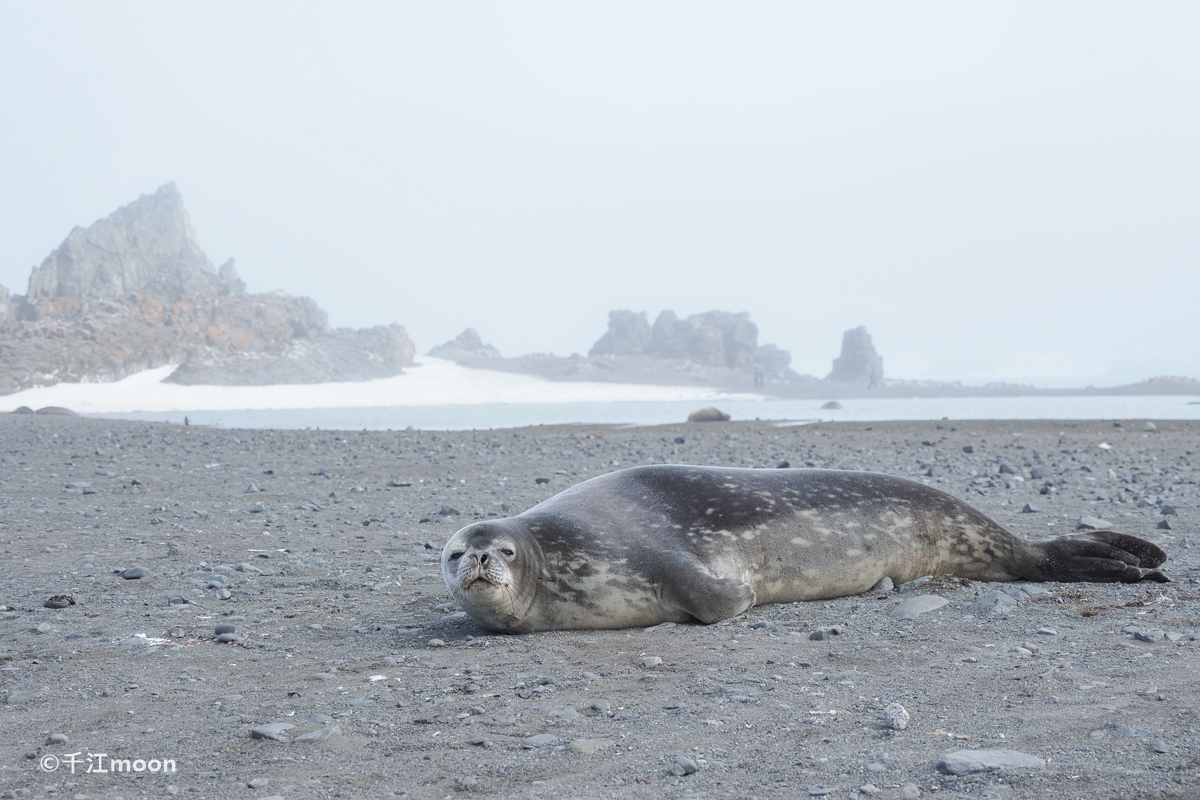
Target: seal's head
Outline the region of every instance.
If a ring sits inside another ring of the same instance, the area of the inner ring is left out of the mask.
[[[519,519],[510,518],[477,522],[460,530],[452,536],[443,549],[441,560],[443,578],[453,598],[468,615],[485,627],[502,632],[521,632],[529,629],[530,622],[526,617],[537,592],[538,554],[536,542]]]

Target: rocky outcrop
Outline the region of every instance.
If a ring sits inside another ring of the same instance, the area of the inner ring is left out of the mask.
[[[281,293],[249,295],[232,259],[216,270],[201,250],[176,188],[171,183],[86,228],[78,228],[32,273],[27,296],[0,295],[0,394],[63,381],[112,381],[144,369],[173,364],[182,364],[168,380],[179,383],[249,385],[371,379],[399,374],[412,360],[414,348],[403,327],[395,325],[360,330],[330,329],[326,314],[310,299]]]
[[[882,382],[884,376],[882,359],[876,352],[869,334],[864,325],[844,332],[841,355],[834,359],[832,371],[826,378],[827,382],[845,385],[868,385],[873,381]]]
[[[644,354],[651,340],[651,331],[646,312],[635,312],[628,310],[614,310],[609,312],[608,330],[592,347],[588,352],[588,356],[614,355],[623,356]]]
[[[457,337],[441,345],[436,346],[429,351],[428,355],[432,357],[443,358],[451,360],[468,360],[478,358],[502,358],[500,351],[494,347],[484,343],[475,328],[467,328]]]
[[[589,351],[589,356],[648,356],[652,358],[687,361],[698,365],[736,370],[747,370],[757,365],[767,369],[769,373],[782,375],[790,362],[790,354],[771,345],[757,346],[758,330],[748,314],[715,310],[679,319],[673,311],[662,311],[651,327],[644,312],[620,310],[610,312],[608,330]]]

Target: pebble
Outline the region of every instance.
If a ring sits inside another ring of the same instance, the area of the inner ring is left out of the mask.
[[[859,787],[859,791],[861,794],[872,795],[876,793],[878,789],[874,784],[868,783]]]
[[[968,606],[968,610],[978,613],[997,615],[1005,614],[1018,607],[1018,601],[1007,593],[1000,590],[991,590],[981,594]]]
[[[530,749],[552,745],[558,741],[557,737],[550,734],[538,734],[526,738],[522,740],[522,747],[526,749]]]
[[[932,578],[932,576],[922,576],[910,581],[903,583],[896,587],[896,592],[906,592],[917,588],[929,582]]]
[[[309,680],[314,681],[319,681],[334,680],[336,676],[333,673],[319,672],[309,676]]]
[[[820,784],[813,784],[808,787],[808,796],[826,796],[831,794],[832,790]]]
[[[654,656],[644,656],[637,659],[644,667],[651,668],[657,667],[662,665],[663,661],[660,657]]]
[[[909,783],[903,785],[901,789],[901,795],[905,798],[911,799],[920,797],[921,793],[919,788],[915,784]]]
[[[35,629],[36,633],[41,634],[48,634],[54,631],[53,626],[48,622],[44,622],[37,625]]]
[[[1079,519],[1076,526],[1076,530],[1108,530],[1112,528],[1112,523],[1100,518],[1085,515]]]
[[[312,714],[305,720],[306,724],[324,725],[332,722],[334,720],[331,716],[324,714]]]
[[[843,629],[841,625],[834,625],[832,626],[823,626],[810,633],[809,640],[820,641],[841,634]]]
[[[612,746],[612,741],[605,739],[577,739],[568,744],[567,749],[576,754],[581,755],[590,755]]]
[[[54,744],[63,745],[68,744],[69,740],[68,736],[62,733],[55,733],[50,735],[47,741],[47,744],[56,745]]]
[[[906,709],[899,703],[891,703],[884,709],[883,714],[884,721],[889,729],[898,731],[903,730],[908,726],[910,716]]]
[[[437,648],[446,647],[446,641],[439,639],[435,638],[428,641],[429,647]]]
[[[687,775],[695,774],[699,768],[696,762],[692,759],[686,756],[677,758],[674,764],[669,771],[670,774],[681,777]]]
[[[1171,506],[1165,504],[1160,507],[1160,514],[1165,516],[1172,515],[1176,515],[1177,513],[1175,509]]]
[[[1169,747],[1165,741],[1160,738],[1153,743],[1152,748],[1156,753],[1164,754],[1169,751]]]
[[[884,576],[873,586],[871,591],[891,592],[894,588],[894,584],[891,578],[887,576]]]
[[[141,566],[136,566],[134,567],[128,568],[118,573],[119,577],[126,580],[133,580],[142,578],[150,575],[150,571],[146,568]]]
[[[937,769],[942,773],[959,776],[977,772],[1016,768],[1043,768],[1046,763],[1043,759],[1014,750],[999,749],[997,750],[961,750],[944,755],[937,763]]]
[[[219,635],[236,632],[236,626],[229,623],[223,623],[215,626],[214,633],[219,636]]]
[[[247,784],[248,788],[257,789],[262,788],[266,788],[270,783],[269,779],[265,778],[258,778],[249,781]]]
[[[223,633],[216,637],[216,641],[219,643],[235,643],[243,641],[244,637],[237,633]]]
[[[309,743],[326,740],[333,736],[339,736],[343,733],[339,725],[333,724],[327,724],[317,730],[302,734],[292,739],[296,743]]]
[[[581,715],[572,709],[558,709],[550,712],[550,715],[565,721],[574,721],[580,719]]]
[[[888,611],[888,616],[895,619],[908,620],[914,619],[923,614],[937,609],[947,605],[949,601],[943,597],[935,595],[920,595],[907,600]]]
[[[1114,729],[1117,733],[1134,738],[1140,738],[1149,735],[1150,731],[1146,729],[1134,726],[1123,724],[1115,724]]]
[[[1027,502],[1023,507],[1022,512],[1027,514],[1032,513],[1038,513],[1039,509]]]
[[[1049,627],[1042,627],[1037,630],[1037,633],[1041,635],[1053,636],[1057,636],[1058,634],[1057,630]]]
[[[581,677],[586,680],[600,680],[601,676],[595,673],[586,671],[582,673]]]
[[[267,723],[251,729],[250,734],[251,738],[260,739],[268,739],[276,741],[286,742],[288,738],[284,735],[287,731],[295,726],[291,724],[275,722],[277,723]]]

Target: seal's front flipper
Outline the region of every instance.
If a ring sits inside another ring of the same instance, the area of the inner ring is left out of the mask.
[[[739,580],[718,577],[698,562],[679,569],[664,586],[663,597],[664,606],[671,606],[706,624],[710,624],[737,616],[755,605],[757,596],[751,586]]]
[[[1134,583],[1142,581],[1171,582],[1170,578],[1155,568],[1165,562],[1167,556],[1163,550],[1152,543],[1139,538],[1110,531],[1095,531],[1082,534],[1070,534],[1047,542],[1029,543],[1041,553],[1040,580],[1100,582],[1123,582]]]

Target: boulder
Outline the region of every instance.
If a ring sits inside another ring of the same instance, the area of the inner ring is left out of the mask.
[[[722,422],[731,420],[730,415],[725,413],[714,407],[706,407],[697,410],[690,413],[687,419],[688,422]]]
[[[845,385],[869,385],[873,376],[876,381],[882,381],[884,375],[882,358],[876,353],[870,336],[864,325],[844,332],[841,354],[838,358],[834,359],[832,371],[826,378],[827,382]]]

